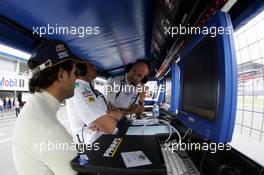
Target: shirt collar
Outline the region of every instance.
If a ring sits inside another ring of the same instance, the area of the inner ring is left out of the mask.
[[[86,81],[79,79],[78,80],[77,78],[76,83],[85,84],[89,85],[90,84]]]
[[[77,85],[78,83],[83,84],[89,86],[91,90],[93,91],[95,91],[91,89],[95,89],[94,88],[92,84],[92,82],[90,83],[86,81],[79,79],[77,79],[76,81]]]
[[[95,96],[97,97],[98,95],[92,84],[92,81],[91,83],[80,79],[77,79],[76,82],[77,83],[83,84],[88,86]]]
[[[36,93],[37,97],[38,96],[46,102],[47,102],[48,106],[54,111],[52,112],[56,112],[58,111],[60,107],[60,102],[57,100],[58,99],[46,91],[42,91],[44,92]]]

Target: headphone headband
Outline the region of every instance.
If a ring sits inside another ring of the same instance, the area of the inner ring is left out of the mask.
[[[78,63],[77,62],[76,67],[77,76],[85,76],[87,73],[87,68],[85,63]]]

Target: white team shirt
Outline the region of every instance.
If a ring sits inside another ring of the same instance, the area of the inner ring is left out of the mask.
[[[97,92],[94,92],[93,89],[88,82],[78,79],[76,81],[76,86],[74,92],[74,96],[66,101],[67,110],[71,128],[73,137],[74,138],[74,142],[77,143],[83,142],[87,144],[94,142],[97,138],[103,134],[101,131],[92,131],[89,127],[95,120],[101,117],[107,113],[107,107],[106,102],[102,94],[97,94]],[[88,127],[84,127],[85,124]],[[83,133],[82,131],[83,128]]]
[[[13,157],[16,168],[19,175],[72,175],[77,173],[71,168],[70,162],[77,156],[78,152],[74,149],[67,149],[67,147],[63,148],[53,149],[47,145],[54,145],[64,144],[70,147],[72,145],[72,138],[71,136],[57,119],[56,114],[60,106],[59,101],[53,96],[45,91],[44,92],[32,94],[25,105],[16,121],[13,136]]]
[[[127,108],[131,105],[134,104],[138,104],[139,97],[138,96],[138,92],[134,90],[131,90],[127,87],[129,86],[134,87],[128,82],[127,78],[127,74],[124,75],[120,76],[118,76],[113,78],[109,78],[107,82],[107,89],[103,92],[106,92],[105,97],[106,95],[107,100],[112,103],[115,107],[123,108]],[[113,88],[109,88],[110,85]]]

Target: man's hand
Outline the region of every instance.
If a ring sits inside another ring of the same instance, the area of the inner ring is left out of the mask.
[[[120,120],[123,115],[121,111],[118,109],[116,110],[109,111],[108,110],[107,115],[112,118],[118,120],[116,121]]]
[[[114,132],[116,125],[116,120],[112,118],[106,114],[107,115],[105,115],[101,117],[100,117],[94,121],[92,125],[95,125],[98,130],[103,132],[107,134],[112,134]]]
[[[135,104],[133,105],[132,105],[128,108],[119,108],[121,111],[123,115],[127,115],[135,113],[137,109],[137,105]]]
[[[114,106],[113,105],[113,104],[109,102],[107,106],[107,111],[111,111],[119,109],[117,108]]]
[[[130,113],[131,114],[135,113],[137,109],[137,105],[135,104],[131,105],[128,109],[128,110]]]
[[[139,93],[139,102],[143,104],[144,104],[144,101],[147,93],[149,93],[149,87],[144,85],[142,85],[142,87],[143,91]]]
[[[120,109],[119,109],[115,107],[110,103],[108,103],[107,108],[107,115],[112,118],[116,120],[116,121],[120,120],[120,119],[123,115],[123,114]]]
[[[91,124],[89,127],[89,129],[91,129],[93,131],[98,131],[99,129],[95,124]]]

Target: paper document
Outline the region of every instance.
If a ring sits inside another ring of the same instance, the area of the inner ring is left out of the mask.
[[[125,152],[121,153],[121,155],[125,164],[125,165],[127,168],[141,166],[153,164],[150,161],[142,151],[134,151],[132,152]]]

